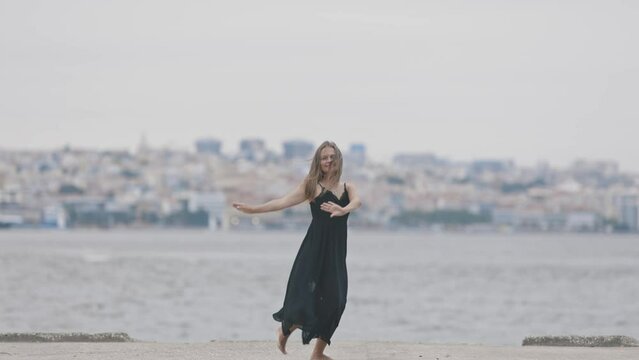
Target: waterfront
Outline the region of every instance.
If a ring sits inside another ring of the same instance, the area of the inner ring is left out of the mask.
[[[572,334],[584,335],[617,334],[639,337],[639,310],[635,303],[639,295],[639,235],[482,234],[378,233],[350,231],[348,248],[349,291],[347,307],[334,340],[379,340],[516,345],[527,335]],[[270,317],[281,305],[290,268],[305,232],[216,232],[185,230],[147,231],[0,231],[0,324],[2,332],[53,331],[125,331],[136,339],[164,341],[270,340],[277,323]]]

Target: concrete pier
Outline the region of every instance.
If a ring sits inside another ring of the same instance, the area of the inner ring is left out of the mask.
[[[291,338],[287,347],[288,355],[283,355],[277,350],[275,341],[216,341],[205,343],[199,343],[103,342],[62,342],[52,343],[0,342],[0,360],[57,360],[80,359],[105,360],[142,360],[183,359],[196,360],[201,359],[282,360],[309,359],[313,343],[305,346]],[[473,360],[511,360],[518,359],[527,360],[540,359],[585,360],[615,359],[634,360],[639,359],[639,347],[568,347],[546,346],[497,346],[454,344],[432,344],[389,342],[341,342],[336,340],[326,350],[326,354],[335,360],[342,359],[354,360],[373,359],[384,360],[388,359]]]

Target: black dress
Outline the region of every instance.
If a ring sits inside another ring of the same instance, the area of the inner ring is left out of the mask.
[[[348,213],[342,216],[330,217],[330,213],[320,209],[320,205],[325,202],[331,201],[343,207],[350,202],[349,197],[344,183],[344,190],[339,199],[333,192],[322,187],[322,191],[310,204],[312,220],[305,237],[296,256],[288,281],[284,303],[282,309],[272,315],[274,319],[282,323],[282,330],[285,335],[290,335],[290,327],[294,324],[299,325],[302,332],[302,344],[308,344],[311,339],[319,337],[330,345],[330,340],[338,325],[346,304],[347,292],[347,273],[346,262]]]

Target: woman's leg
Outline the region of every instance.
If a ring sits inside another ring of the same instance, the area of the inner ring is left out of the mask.
[[[285,336],[280,325],[277,329],[278,349],[284,354],[286,354],[285,346],[288,338],[293,331],[300,327],[294,323],[289,330],[289,334]]]
[[[324,354],[324,350],[327,345],[327,342],[318,337],[316,340],[315,344],[314,349],[311,355],[311,359],[313,360],[317,359],[318,360],[330,360],[331,358],[325,355]]]

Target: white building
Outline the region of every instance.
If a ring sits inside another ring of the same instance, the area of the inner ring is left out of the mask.
[[[214,230],[222,229],[227,230],[228,228],[228,220],[225,215],[226,205],[226,198],[223,192],[218,191],[214,192],[207,192],[191,193],[188,204],[188,210],[191,212],[195,212],[199,210],[205,210],[209,215],[209,229]]]

